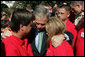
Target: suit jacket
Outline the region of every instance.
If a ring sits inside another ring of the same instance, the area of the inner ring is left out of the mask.
[[[28,38],[30,38],[29,41],[31,45],[34,57],[35,56],[45,56],[46,55],[47,45],[46,40],[47,42],[47,36],[45,31],[44,31],[42,43],[41,50],[41,52],[39,53],[35,45],[35,28],[32,28],[31,32],[30,33]]]

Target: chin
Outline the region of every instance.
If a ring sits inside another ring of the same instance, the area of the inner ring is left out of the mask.
[[[41,31],[41,29],[38,29],[38,31]]]
[[[28,33],[23,34],[26,35],[28,35]]]
[[[39,29],[38,31],[40,31]]]

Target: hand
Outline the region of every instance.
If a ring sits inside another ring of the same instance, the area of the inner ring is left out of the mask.
[[[84,18],[84,12],[80,12],[82,13],[79,15],[83,16],[81,17]]]
[[[53,36],[51,40],[52,44],[53,47],[57,47],[57,46],[61,45],[61,44],[65,38],[63,34],[61,34]]]
[[[8,36],[9,38],[12,34],[12,31],[6,30],[8,31],[6,31],[2,34],[2,38],[6,38]]]

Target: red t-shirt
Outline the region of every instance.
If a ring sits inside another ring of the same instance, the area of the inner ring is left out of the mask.
[[[57,47],[55,49],[52,45],[52,43],[50,43],[50,46],[47,50],[46,56],[74,56],[72,47],[70,46],[68,42],[64,41],[63,42],[63,43]]]
[[[78,33],[76,45],[76,56],[84,56],[84,28],[82,28]]]
[[[74,48],[76,38],[77,36],[77,29],[76,31],[75,26],[69,19],[65,25],[66,25],[66,30],[72,33],[74,37],[73,40],[72,45]]]
[[[2,42],[4,45],[5,52],[5,56],[29,56],[30,55],[29,52],[30,52],[27,47],[28,47],[27,42],[29,40],[26,39],[22,40],[17,37],[13,35],[11,36],[6,38],[2,40]]]

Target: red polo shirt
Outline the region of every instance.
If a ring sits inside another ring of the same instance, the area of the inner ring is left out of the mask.
[[[72,33],[74,37],[73,40],[72,45],[74,48],[76,38],[77,36],[77,30],[75,29],[75,25],[69,20],[68,20],[65,25],[66,25],[66,30]]]
[[[17,37],[13,35],[11,36],[6,38],[2,40],[2,41],[4,45],[5,52],[5,56],[29,56],[30,54],[29,55],[30,50],[29,52],[27,46],[27,41],[29,40],[26,39],[22,40]]]
[[[78,35],[76,43],[76,56],[84,56],[84,28],[82,28],[78,33]]]
[[[55,49],[52,45],[52,43],[50,43],[50,46],[47,50],[46,56],[74,56],[72,47],[70,46],[68,42],[64,41],[63,42],[63,43],[57,47]]]

